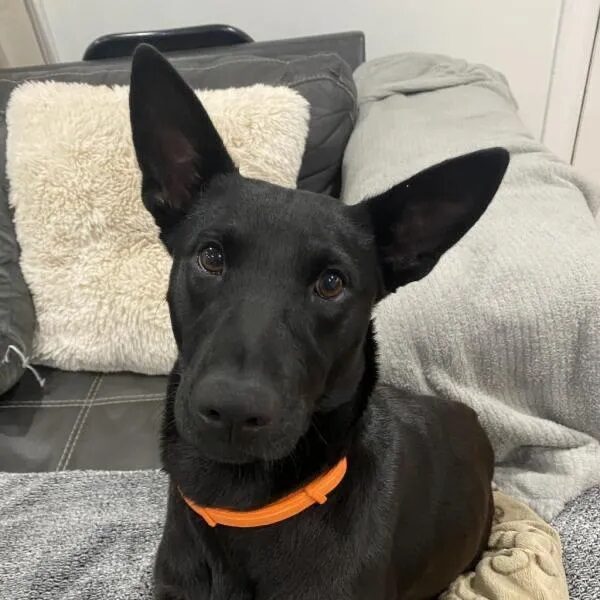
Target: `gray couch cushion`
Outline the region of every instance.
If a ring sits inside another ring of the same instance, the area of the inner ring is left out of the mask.
[[[8,351],[9,347],[13,346],[26,353],[30,350],[33,337],[35,319],[33,305],[19,266],[19,251],[15,237],[14,228],[7,201],[7,186],[3,178],[6,135],[2,128],[4,113],[0,109],[0,362],[0,380],[0,394],[6,391],[18,381],[23,371],[22,360],[14,350]]]
[[[176,55],[171,59],[193,87],[218,89],[263,83],[293,87],[309,101],[311,108],[311,124],[299,180],[299,188],[336,195],[339,191],[340,171],[343,152],[354,123],[356,112],[356,96],[351,67],[337,54],[338,49],[356,63],[362,59],[362,38],[360,34],[340,34],[342,35],[246,45],[224,54],[198,53]],[[32,303],[18,265],[18,250],[7,203],[8,186],[5,175],[6,105],[11,92],[19,84],[28,80],[48,80],[85,82],[92,84],[128,84],[130,64],[127,59],[4,70],[0,74],[0,361],[3,357],[9,344],[16,345],[26,356],[30,353],[35,321]],[[23,367],[17,355],[11,352],[9,362],[0,366],[0,395],[14,385],[22,373]],[[284,52],[298,52],[307,51],[309,55],[278,55]]]
[[[166,387],[166,377],[153,377],[128,373],[106,374],[83,372],[67,372],[41,367],[39,371],[46,381],[44,389],[40,388],[32,374],[28,371],[16,385],[3,396],[0,402],[0,471],[25,472],[83,469],[110,469],[121,470],[159,468],[159,432]]]

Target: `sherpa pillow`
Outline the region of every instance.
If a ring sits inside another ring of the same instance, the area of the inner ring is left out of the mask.
[[[9,201],[14,210],[15,229],[21,249],[21,267],[34,299],[38,326],[34,343],[35,362],[69,370],[130,371],[162,375],[171,369],[176,353],[165,298],[171,260],[159,241],[156,227],[140,198],[140,175],[134,154],[128,113],[128,88],[53,82],[30,82],[14,90],[7,109],[7,173],[10,183]],[[259,85],[198,93],[232,157],[243,175],[288,187],[295,187],[308,131],[309,108],[306,100],[292,89]]]

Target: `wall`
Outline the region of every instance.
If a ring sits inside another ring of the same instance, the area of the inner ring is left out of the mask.
[[[0,68],[7,67],[15,67],[39,64],[45,62],[37,40],[34,30],[24,3],[19,0],[0,0]]]
[[[536,135],[541,135],[553,62],[555,41],[561,10],[562,0],[221,0],[43,0],[32,0],[47,26],[58,60],[71,61],[80,59],[86,46],[98,36],[113,32],[218,23],[232,24],[246,30],[254,39],[261,40],[356,29],[366,32],[368,57],[372,58],[396,52],[411,51],[438,52],[489,64],[506,74],[521,107],[522,116]]]
[[[597,38],[594,50],[582,112],[578,124],[578,134],[574,152],[573,163],[578,170],[589,177],[598,184],[600,184],[600,38]]]

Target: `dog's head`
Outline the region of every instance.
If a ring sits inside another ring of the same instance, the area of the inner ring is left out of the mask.
[[[133,140],[143,178],[143,202],[160,229],[160,237],[173,258],[168,300],[179,356],[177,370],[180,377],[172,408],[176,436],[189,452],[224,463],[245,463],[278,459],[291,453],[310,425],[313,415],[333,410],[353,400],[364,370],[364,346],[374,304],[397,288],[426,276],[444,252],[459,240],[481,216],[495,194],[509,161],[506,150],[490,149],[455,158],[425,170],[381,195],[349,208],[331,197],[289,189],[241,177],[200,101],[171,65],[152,48],[142,45],[133,59],[130,99]]]

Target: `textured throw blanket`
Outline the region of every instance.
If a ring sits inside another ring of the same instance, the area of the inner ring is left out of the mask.
[[[68,471],[56,473],[24,474],[0,474],[0,599],[5,600],[150,600],[153,557],[160,537],[165,509],[166,477],[157,471],[119,472]],[[473,573],[459,578],[443,598],[447,600],[472,600],[476,597],[482,600],[568,600],[558,534],[525,506],[500,493],[496,493],[496,515],[489,548]],[[597,577],[600,512],[589,511],[588,498],[582,498],[579,505],[574,505],[558,521],[562,535],[573,544],[565,547],[572,600],[583,600],[600,597],[600,584]],[[580,528],[582,522],[588,523],[587,528]]]
[[[511,152],[511,164],[498,194],[483,218],[423,281],[409,285],[381,303],[376,320],[381,352],[382,378],[410,393],[433,394],[465,402],[477,411],[492,440],[497,456],[496,480],[501,489],[528,502],[541,515],[551,520],[569,500],[600,481],[600,193],[528,135],[518,116],[516,106],[504,78],[488,68],[438,56],[424,55],[398,55],[365,63],[355,72],[360,104],[359,120],[345,153],[343,199],[349,205],[385,190],[437,161],[482,148],[501,145]]]

